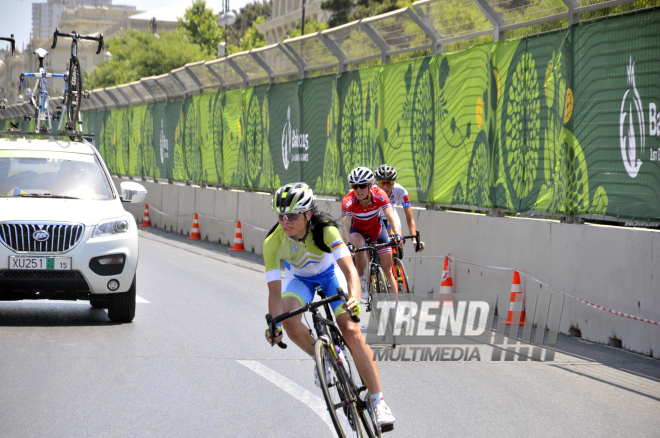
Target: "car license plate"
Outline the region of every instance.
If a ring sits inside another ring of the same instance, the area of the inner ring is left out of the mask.
[[[56,257],[22,256],[9,256],[9,270],[71,270],[71,257]]]

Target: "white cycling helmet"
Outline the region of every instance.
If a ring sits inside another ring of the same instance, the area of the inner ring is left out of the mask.
[[[296,183],[291,183],[284,186],[277,190],[274,196],[273,203],[273,208],[276,213],[301,213],[312,209],[314,202],[314,195],[312,189],[305,183],[300,182]]]
[[[374,179],[374,175],[371,170],[365,167],[358,167],[353,169],[350,174],[348,180],[350,185],[369,184],[373,183]]]

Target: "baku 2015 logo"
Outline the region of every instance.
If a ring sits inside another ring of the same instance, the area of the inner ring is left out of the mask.
[[[627,69],[628,85],[632,85],[632,90],[628,89],[623,96],[620,114],[620,144],[622,157],[625,168],[631,179],[636,177],[642,164],[642,160],[637,157],[637,142],[638,138],[641,148],[641,152],[640,156],[643,155],[645,146],[645,131],[643,107],[639,93],[635,85],[634,68],[634,64],[630,57],[630,63]],[[633,103],[635,111],[637,124],[634,123],[633,112]]]

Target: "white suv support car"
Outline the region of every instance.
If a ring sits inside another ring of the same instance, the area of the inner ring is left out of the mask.
[[[121,202],[139,203],[144,201],[146,190],[142,185],[128,181],[121,183],[121,194],[117,193],[110,174],[101,157],[93,145],[85,140],[79,141],[20,138],[0,138],[0,302],[27,299],[88,300],[94,308],[107,308],[110,320],[116,322],[131,322],[135,314],[136,286],[136,272],[138,260],[138,239],[137,226],[132,215],[123,209]]]

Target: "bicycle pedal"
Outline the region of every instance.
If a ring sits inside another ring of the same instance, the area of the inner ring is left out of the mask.
[[[389,424],[381,426],[381,433],[385,433],[394,430],[394,424]]]

